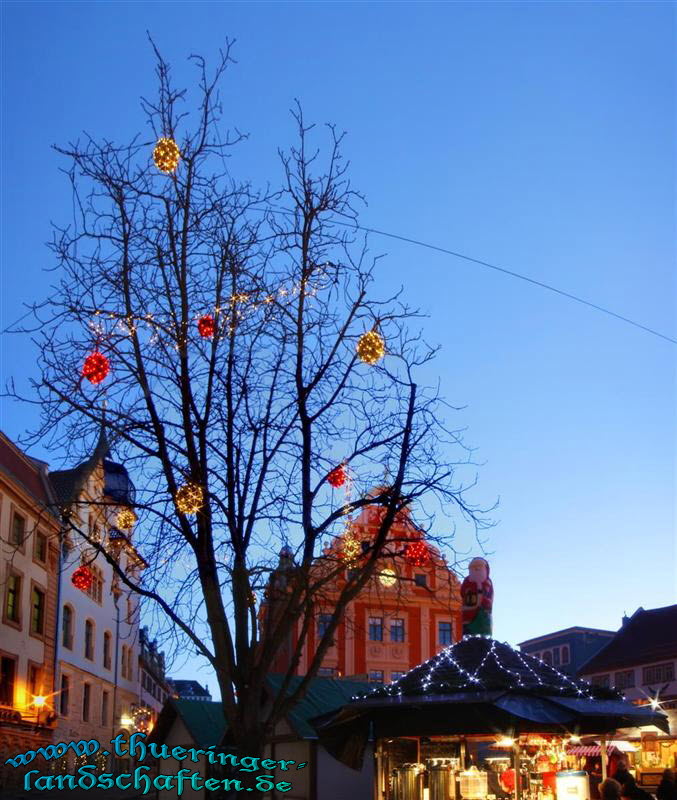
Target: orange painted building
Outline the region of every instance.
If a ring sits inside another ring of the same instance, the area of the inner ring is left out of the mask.
[[[348,606],[335,633],[334,642],[326,654],[318,676],[357,677],[375,682],[390,682],[461,637],[460,584],[455,574],[448,566],[438,550],[424,538],[423,533],[412,520],[407,510],[398,515],[391,529],[382,562],[362,591]],[[326,549],[317,563],[317,571],[346,563],[317,600],[317,612],[296,672],[305,675],[315,649],[351,569],[359,568],[359,561],[351,564],[344,549],[346,535],[357,542],[360,552],[374,537],[384,513],[383,506],[366,507],[347,529],[347,533]],[[296,642],[294,636],[280,649],[272,671],[285,672]],[[293,569],[291,553],[283,551],[281,558],[282,572]],[[413,541],[424,542],[417,545],[419,558],[407,549]]]

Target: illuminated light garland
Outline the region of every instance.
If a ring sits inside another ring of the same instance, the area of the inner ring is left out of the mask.
[[[213,316],[208,314],[199,318],[197,325],[198,331],[201,337],[207,339],[212,339],[216,332],[216,322]]]
[[[153,151],[153,160],[157,169],[166,174],[173,173],[176,169],[180,159],[180,151],[175,141],[171,138],[163,137],[158,140]]]
[[[415,567],[424,567],[430,562],[430,553],[429,549],[423,540],[417,539],[408,543],[405,549],[404,558],[409,565]]]
[[[355,563],[362,550],[360,543],[350,534],[345,535],[342,541],[341,550],[341,554],[344,561],[349,565]]]
[[[356,348],[357,354],[360,360],[370,365],[374,365],[384,357],[385,353],[385,342],[382,336],[375,330],[371,330],[361,335],[358,341]]]
[[[108,375],[110,371],[110,363],[108,358],[99,351],[94,351],[84,361],[81,372],[83,377],[90,381],[94,385],[101,383]]]
[[[188,515],[194,515],[203,507],[204,501],[204,492],[200,485],[193,483],[188,483],[181,486],[177,491],[175,497],[176,506],[179,512]]]
[[[345,466],[341,464],[330,471],[327,477],[327,482],[334,488],[340,488],[346,483],[346,473]]]
[[[130,530],[136,524],[137,518],[133,510],[126,508],[119,511],[116,517],[116,527],[122,530]]]
[[[152,710],[146,706],[140,706],[133,709],[132,718],[134,729],[139,732],[148,733],[152,726]]]
[[[391,587],[395,585],[397,581],[397,574],[395,570],[391,568],[385,568],[380,571],[379,578],[380,583],[385,587]]]
[[[76,569],[71,576],[71,582],[74,587],[82,591],[86,591],[91,588],[93,581],[93,577],[91,569],[88,566],[84,565]]]

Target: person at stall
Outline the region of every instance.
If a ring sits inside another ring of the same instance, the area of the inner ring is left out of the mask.
[[[621,790],[622,792],[621,784],[616,780],[612,778],[608,778],[599,784],[599,793],[601,800],[621,800]]]
[[[664,770],[660,783],[657,788],[656,793],[657,800],[677,800],[677,786],[674,773],[672,769],[668,768]]]

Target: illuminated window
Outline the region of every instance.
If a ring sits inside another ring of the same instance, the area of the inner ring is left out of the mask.
[[[332,678],[336,677],[337,670],[333,667],[322,667],[318,669],[317,674],[318,677],[328,677]]]
[[[405,638],[404,619],[392,619],[390,622],[390,638],[391,642],[404,642]]]
[[[403,677],[405,673],[401,671],[395,671],[391,673],[391,681],[394,682],[399,680]]]
[[[36,561],[45,564],[47,557],[47,539],[46,535],[40,532],[36,532],[34,539],[34,557]]]
[[[438,640],[439,644],[444,645],[448,645],[452,644],[452,623],[448,621],[440,621],[438,624]]]
[[[30,695],[34,696],[38,695],[42,695],[42,670],[37,666],[33,664],[29,664],[28,673],[28,688]]]
[[[323,613],[319,615],[317,623],[317,633],[319,637],[324,636],[326,632],[329,628],[332,620],[332,615],[327,613]]]
[[[383,618],[369,617],[369,641],[383,641]]]
[[[384,674],[383,670],[373,670],[369,672],[369,683],[384,683]]]
[[[20,576],[14,573],[10,573],[7,579],[6,588],[5,613],[5,617],[7,621],[15,623],[20,623],[21,580]]]

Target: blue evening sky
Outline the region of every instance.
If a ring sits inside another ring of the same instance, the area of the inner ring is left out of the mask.
[[[2,329],[22,313],[22,304],[50,291],[49,221],[67,222],[71,214],[70,192],[51,143],[65,143],[83,130],[123,142],[145,127],[137,98],[154,92],[153,58],[144,33],[149,29],[180,81],[191,81],[190,52],[212,59],[226,37],[235,38],[237,64],[226,76],[222,91],[227,123],[252,134],[233,159],[232,170],[259,183],[281,178],[275,149],[293,141],[288,109],[298,97],[309,120],[335,122],[350,133],[345,146],[354,183],[369,199],[361,223],[430,242],[500,264],[582,296],[675,337],[675,5],[668,3],[396,3],[4,2],[3,14],[2,215]],[[675,345],[535,287],[444,255],[374,236],[371,251],[389,254],[380,264],[377,291],[404,285],[408,301],[426,310],[425,338],[444,347],[436,365],[445,397],[465,409],[456,415],[483,464],[474,498],[479,504],[501,499],[490,538],[496,637],[512,642],[574,624],[616,629],[623,613],[676,601],[675,506],[676,398]],[[31,341],[2,336],[2,372],[24,387],[35,372]],[[35,410],[4,402],[0,425],[14,438],[35,423]],[[56,461],[59,453],[33,452]]]

